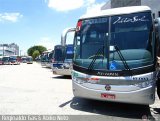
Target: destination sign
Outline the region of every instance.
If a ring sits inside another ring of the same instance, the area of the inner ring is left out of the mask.
[[[95,24],[106,23],[108,19],[106,18],[95,18],[97,19],[93,19],[85,20],[83,21],[83,25]]]

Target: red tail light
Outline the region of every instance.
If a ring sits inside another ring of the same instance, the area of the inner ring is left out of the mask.
[[[80,30],[82,25],[82,21],[79,21],[77,24],[76,31],[79,31]]]

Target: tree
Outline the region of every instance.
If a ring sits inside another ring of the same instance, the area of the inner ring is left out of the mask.
[[[39,54],[41,54],[45,51],[47,50],[46,47],[39,45],[40,46],[36,46],[30,47],[27,51],[28,55],[31,56],[32,56],[35,51],[38,50]]]
[[[33,60],[36,60],[34,59],[40,55],[40,54],[38,50],[35,50],[32,55]]]

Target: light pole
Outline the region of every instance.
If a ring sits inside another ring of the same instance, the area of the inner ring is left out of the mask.
[[[20,57],[21,55],[22,49],[21,51],[20,49]]]

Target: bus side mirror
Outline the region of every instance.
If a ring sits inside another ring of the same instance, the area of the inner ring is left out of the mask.
[[[61,35],[61,45],[64,46],[66,45],[66,41],[67,35],[69,32],[75,32],[76,30],[76,28],[67,28],[66,30],[65,28]]]

